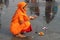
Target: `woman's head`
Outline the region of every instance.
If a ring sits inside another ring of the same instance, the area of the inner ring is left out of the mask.
[[[24,2],[19,2],[17,6],[19,7],[17,8],[24,8],[28,5]]]

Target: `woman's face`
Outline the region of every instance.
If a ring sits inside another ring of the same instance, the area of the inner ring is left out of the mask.
[[[26,4],[23,8],[23,9],[27,10],[27,6]]]

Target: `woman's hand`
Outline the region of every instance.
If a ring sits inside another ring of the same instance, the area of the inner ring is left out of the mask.
[[[36,14],[35,16],[30,16],[30,19],[33,20],[38,17],[36,16]]]

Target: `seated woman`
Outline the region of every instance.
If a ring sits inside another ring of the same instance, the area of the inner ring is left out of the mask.
[[[28,17],[26,13],[26,8],[27,4],[24,2],[19,2],[17,6],[18,6],[18,7],[13,17],[12,18],[11,24],[10,27],[10,32],[17,37],[22,37],[22,38],[27,36],[24,35],[20,33],[28,32],[31,32],[32,30],[31,25],[29,20],[32,19],[32,20],[36,18],[38,16],[32,16]]]

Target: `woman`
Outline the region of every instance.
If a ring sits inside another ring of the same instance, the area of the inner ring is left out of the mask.
[[[26,8],[27,4],[24,2],[19,2],[17,6],[18,6],[18,7],[13,17],[12,18],[11,24],[10,27],[10,32],[17,37],[27,37],[24,35],[20,33],[29,32],[33,31],[32,30],[31,25],[29,20],[32,19],[36,18],[36,16],[31,17],[33,16],[28,17],[26,13]]]

